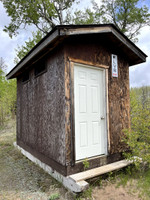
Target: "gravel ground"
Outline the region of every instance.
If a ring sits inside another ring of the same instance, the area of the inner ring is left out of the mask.
[[[0,200],[53,200],[57,199],[64,200],[71,200],[76,199],[81,200],[91,200],[89,199],[96,200],[140,200],[137,194],[132,195],[130,191],[129,193],[130,186],[126,187],[127,188],[121,187],[117,188],[115,184],[108,183],[102,187],[97,186],[93,187],[90,187],[90,190],[85,192],[86,193],[78,198],[74,196],[69,192],[59,183],[49,175],[22,155],[18,150],[14,148],[13,143],[15,140],[15,121],[9,121],[4,129],[0,131]]]
[[[54,196],[59,196],[59,200],[65,200],[63,199],[70,200],[74,198],[71,193],[67,191],[64,187],[49,175],[22,155],[18,150],[14,148],[13,143],[15,140],[15,122],[11,120],[3,130],[0,130],[0,200],[48,200]]]

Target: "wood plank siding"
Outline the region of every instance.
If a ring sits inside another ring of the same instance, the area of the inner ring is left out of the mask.
[[[111,42],[104,39],[104,37],[99,37],[91,38],[87,36],[79,36],[77,37],[73,37],[68,39],[65,44],[65,56],[66,60],[65,71],[65,78],[66,86],[65,84],[66,106],[66,159],[67,165],[72,165],[72,161],[75,162],[74,153],[74,135],[71,133],[74,125],[70,117],[73,111],[71,100],[73,97],[71,98],[73,88],[71,86],[71,82],[73,85],[73,80],[70,81],[70,76],[73,70],[73,61],[90,65],[91,63],[96,66],[99,67],[109,66],[108,73],[108,90],[109,112],[109,130],[110,144],[109,155],[107,159],[101,158],[101,163],[99,158],[91,160],[91,168],[95,167],[114,161],[121,159],[121,155],[117,153],[123,151],[127,148],[121,141],[122,136],[123,134],[122,130],[130,127],[129,104],[129,67],[128,62],[122,52],[114,46],[113,46]],[[113,78],[111,74],[111,54],[118,54],[118,64],[119,74],[118,78]],[[83,170],[83,164],[77,164],[73,168],[68,166],[68,173],[78,172]],[[110,154],[114,154],[111,159]]]
[[[54,51],[42,59],[46,62],[47,71],[35,78],[34,71],[34,66],[36,66],[36,62],[29,72],[30,76],[30,80],[24,84],[22,81],[22,76],[17,78],[17,84],[18,86],[17,93],[17,142],[20,146],[24,145],[23,148],[29,148],[32,154],[38,154],[39,159],[42,159],[42,155],[49,159],[49,163],[53,162],[65,166],[65,103],[65,99],[64,64],[64,56],[63,51],[61,46]],[[62,169],[59,167],[58,172]],[[57,166],[53,166],[54,168]]]

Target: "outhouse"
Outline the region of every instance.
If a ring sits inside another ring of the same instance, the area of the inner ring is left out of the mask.
[[[122,143],[123,129],[130,128],[130,111],[129,88],[129,66],[145,62],[147,56],[132,42],[112,24],[99,25],[61,25],[57,26],[48,34],[7,74],[7,79],[17,78],[17,144],[26,154],[35,159],[42,164],[48,166],[52,173],[59,175],[64,178],[84,170],[83,160],[88,160],[90,169],[118,161],[122,159],[122,154],[126,149],[126,145]]]

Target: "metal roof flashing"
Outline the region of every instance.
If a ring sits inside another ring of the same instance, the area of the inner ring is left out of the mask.
[[[59,25],[57,26],[49,33],[32,49],[16,66],[6,75],[7,79],[9,79],[17,77],[17,72],[19,72],[24,66],[24,65],[28,64],[28,62],[41,52],[42,52],[42,50],[48,46],[53,42],[59,38],[61,38],[63,39],[69,36],[78,35],[89,34],[93,34],[110,33],[120,42],[127,48],[131,51],[138,57],[140,61],[137,62],[141,63],[146,61],[146,59],[147,55],[143,52],[131,41],[123,34],[112,24],[101,24],[99,25]],[[139,63],[135,63],[134,64],[135,60],[132,65],[137,64]]]

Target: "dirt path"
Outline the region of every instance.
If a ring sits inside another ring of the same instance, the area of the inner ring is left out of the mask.
[[[19,151],[14,148],[13,143],[15,140],[15,123],[16,122],[12,121],[7,124],[7,126],[4,130],[0,130],[0,200],[51,200],[49,199],[71,200],[75,199],[73,195],[69,192],[59,183],[37,166],[24,157]],[[107,184],[104,188],[94,187],[91,198],[90,195],[86,195],[86,197],[80,197],[76,198],[79,200],[83,199],[88,200],[88,199],[99,200],[140,200],[137,195],[130,194],[128,190],[129,187],[125,189],[125,188],[121,187],[117,188],[114,184]]]
[[[64,200],[64,199],[68,200],[73,199],[72,195],[65,189],[56,181],[41,169],[35,165],[27,159],[17,150],[13,146],[13,142],[15,139],[15,122],[10,122],[4,130],[0,132],[0,200],[48,200],[54,196],[59,196],[59,199]]]
[[[133,191],[131,194],[130,188],[127,187],[125,188],[122,186],[117,187],[115,184],[108,184],[108,185],[100,189],[97,186],[93,191],[93,196],[94,200],[141,200],[141,198],[139,198],[137,194],[133,194]]]

